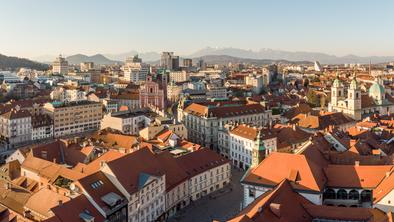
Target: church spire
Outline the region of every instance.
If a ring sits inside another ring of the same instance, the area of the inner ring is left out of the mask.
[[[258,132],[256,138],[255,145],[252,152],[252,163],[251,167],[257,167],[262,160],[265,156],[266,149],[262,138],[262,130],[258,128]]]

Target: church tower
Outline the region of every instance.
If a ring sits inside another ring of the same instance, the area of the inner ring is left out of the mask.
[[[252,151],[252,162],[251,166],[252,168],[257,167],[260,163],[265,157],[266,153],[266,149],[262,140],[261,130],[258,130],[257,139],[256,137],[255,145]]]
[[[342,99],[343,99],[344,95],[344,88],[341,81],[340,81],[338,72],[337,71],[336,77],[331,88],[331,106],[334,107],[338,106],[338,101]]]
[[[358,85],[356,78],[356,74],[354,72],[353,77],[348,90],[348,108],[352,115],[354,119],[358,120],[361,119],[361,91]]]

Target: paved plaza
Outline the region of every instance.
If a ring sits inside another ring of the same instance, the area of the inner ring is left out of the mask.
[[[232,174],[231,183],[225,188],[221,190],[217,191],[198,200],[192,203],[177,214],[168,221],[173,222],[210,222],[214,220],[225,221],[231,218],[239,212],[240,208],[240,204],[243,198],[243,193],[242,188],[239,182],[242,176],[246,172],[232,168]]]

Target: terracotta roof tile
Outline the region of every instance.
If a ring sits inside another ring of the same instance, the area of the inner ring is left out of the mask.
[[[324,171],[328,179],[327,182],[327,186],[331,187],[354,188],[373,188],[377,187],[380,182],[386,177],[386,173],[390,172],[393,166],[362,166],[340,165],[329,165]]]
[[[84,212],[89,212],[90,215],[94,217],[94,221],[97,222],[103,222],[106,220],[105,219],[99,212],[90,202],[84,195],[79,195],[79,196],[65,203],[60,206],[55,207],[51,209],[55,216],[47,220],[47,222],[68,221],[81,221],[81,219],[79,215]]]
[[[308,190],[318,192],[323,188],[326,181],[326,178],[323,171],[321,166],[319,166],[315,163],[309,160],[303,155],[292,154],[282,153],[278,153],[274,152],[266,158],[255,168],[251,169],[248,173],[244,178],[243,183],[259,184],[272,187],[275,186],[285,179],[288,179],[291,172],[297,171],[300,176],[297,181],[293,181],[295,189],[304,190]]]
[[[193,152],[189,153],[178,158],[177,159],[178,162],[186,172],[186,174],[190,177],[192,177],[201,173],[207,170],[220,166],[224,164],[229,163],[229,160],[221,156],[215,152],[207,148],[203,148]]]

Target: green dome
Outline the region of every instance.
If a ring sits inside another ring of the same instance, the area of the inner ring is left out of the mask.
[[[336,78],[333,83],[333,87],[340,87],[340,80],[337,78]]]
[[[350,84],[350,89],[357,89],[357,82],[355,78],[354,77]]]
[[[369,88],[369,95],[375,98],[382,98],[382,94],[383,95],[385,94],[385,90],[384,87],[376,82]]]

